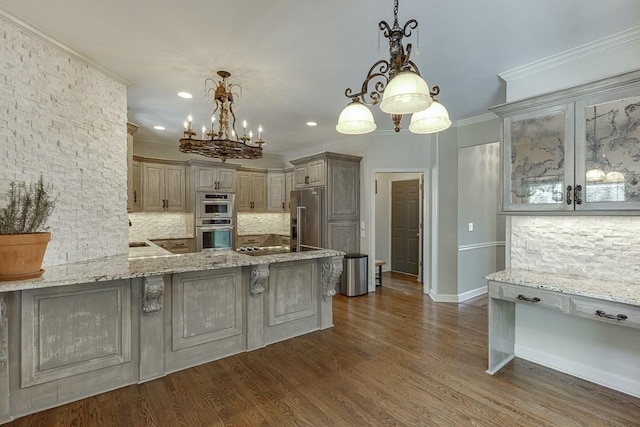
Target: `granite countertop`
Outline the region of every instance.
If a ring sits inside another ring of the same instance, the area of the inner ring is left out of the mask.
[[[129,247],[129,259],[139,258],[143,258],[157,256],[171,256],[175,254],[163,248],[149,240],[142,240],[130,241],[130,243],[143,243],[147,246]]]
[[[528,270],[509,269],[486,275],[485,279],[496,282],[518,285],[580,296],[588,297],[640,306],[640,284],[628,283],[616,281],[609,281],[585,277],[538,272]]]
[[[128,254],[74,263],[45,267],[45,272],[40,278],[17,281],[0,282],[0,292],[71,285],[84,283],[126,279],[205,270],[237,267],[338,256],[344,256],[343,252],[332,250],[324,249],[313,251],[299,252],[259,256],[251,256],[242,254],[235,251],[207,251],[177,255],[173,254],[130,259]]]

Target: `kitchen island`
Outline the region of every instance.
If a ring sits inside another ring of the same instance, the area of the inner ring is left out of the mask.
[[[120,387],[161,377],[169,373],[245,351],[255,350],[270,344],[313,331],[332,327],[332,298],[342,270],[342,252],[325,250],[258,256],[250,256],[231,251],[209,251],[175,256],[150,247],[154,255],[144,258],[144,247],[131,252],[137,257],[120,256],[48,267],[42,277],[31,280],[0,283],[1,336],[0,347],[0,422]]]

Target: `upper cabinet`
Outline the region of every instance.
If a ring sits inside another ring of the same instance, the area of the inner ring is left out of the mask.
[[[142,166],[143,196],[142,199],[142,210],[147,211],[186,211],[186,167],[181,165],[157,163],[148,163],[144,162]]]
[[[194,170],[195,182],[194,187],[196,191],[225,192],[235,192],[236,180],[236,167],[207,165],[199,164],[193,164],[192,167]]]
[[[266,212],[267,208],[267,173],[262,171],[254,171],[246,169],[242,169],[237,171],[237,181],[236,208],[238,212]]]
[[[537,211],[560,212],[585,211],[609,213],[613,211],[640,210],[640,70],[585,85],[495,107],[491,110],[503,118],[502,165],[502,210],[506,212],[533,212]]]
[[[285,170],[280,169],[276,170],[269,170],[267,176],[267,210],[270,212],[289,212],[290,206],[290,193],[293,189],[293,170],[287,169]]]
[[[325,160],[316,158],[305,161],[296,162],[294,172],[294,185],[296,189],[319,186],[325,185]]]

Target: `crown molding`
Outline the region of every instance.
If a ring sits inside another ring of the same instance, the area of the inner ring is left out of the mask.
[[[0,8],[0,19],[35,37],[47,44],[51,46],[107,76],[126,86],[130,86],[132,82],[101,65],[93,61],[53,38]]]
[[[133,123],[129,122],[127,122],[127,128],[128,134],[132,135],[136,133],[139,128],[139,126]]]
[[[491,112],[472,117],[455,121],[452,126],[457,128],[471,125],[496,119],[499,117],[495,114]]]
[[[635,40],[640,39],[640,25],[611,35],[606,37],[559,53],[506,71],[498,74],[499,77],[506,81],[522,78],[557,66],[574,60],[583,57],[630,42]]]

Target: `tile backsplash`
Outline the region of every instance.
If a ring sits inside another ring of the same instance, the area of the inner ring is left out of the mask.
[[[640,217],[625,216],[615,217],[611,216],[569,217],[527,217],[513,216],[511,220],[511,268],[516,268],[597,278],[607,280],[615,280],[640,284],[640,221]]]
[[[129,229],[129,240],[181,238],[193,237],[193,213],[187,212],[172,213],[166,212],[138,212],[136,213],[129,213],[129,218],[131,222]]]
[[[238,235],[271,234],[290,235],[290,213],[237,213],[237,229]]]

